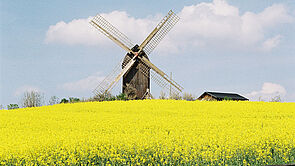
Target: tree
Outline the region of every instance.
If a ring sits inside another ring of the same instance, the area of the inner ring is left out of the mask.
[[[24,93],[22,101],[22,105],[24,108],[27,107],[33,107],[42,106],[44,100],[43,99],[44,97],[39,92],[35,91],[28,91]]]
[[[65,98],[64,98],[59,102],[62,103],[70,103],[68,102],[70,101]]]
[[[0,110],[4,110],[4,107],[1,103],[0,108]]]
[[[111,93],[107,92],[108,93],[101,94],[97,94],[97,95],[93,97],[93,101],[112,101],[116,99]]]
[[[78,98],[73,97],[69,97],[69,102],[71,103],[75,103],[80,101],[80,99]]]
[[[183,97],[178,94],[174,93],[173,92],[169,98],[170,99],[177,100],[181,100],[182,98]]]
[[[51,96],[51,98],[49,100],[49,105],[59,104],[60,102],[59,103],[59,98],[56,96]]]
[[[166,96],[165,92],[161,91],[160,94],[159,99],[167,99]]]
[[[8,110],[15,109],[19,108],[18,104],[10,104],[6,106],[8,107],[7,108]]]
[[[282,101],[280,95],[277,95],[279,96],[272,97],[270,101],[271,102],[281,102]]]
[[[184,99],[182,100],[193,101],[195,100],[195,97],[190,93],[184,93],[182,98]]]

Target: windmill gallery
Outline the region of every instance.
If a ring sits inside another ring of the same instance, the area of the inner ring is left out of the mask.
[[[109,75],[98,85],[94,91],[95,95],[107,95],[110,91],[123,76],[122,92],[130,99],[143,99],[151,97],[150,90],[150,81],[151,79],[162,88],[165,90],[169,89],[172,94],[178,94],[182,92],[183,88],[157,67],[149,61],[148,57],[160,42],[179,20],[179,18],[171,9],[168,13],[150,34],[142,43],[141,45],[135,45],[129,40],[127,36],[122,33],[100,15],[96,15],[89,23],[93,26],[106,36],[113,41],[127,52],[125,56]]]

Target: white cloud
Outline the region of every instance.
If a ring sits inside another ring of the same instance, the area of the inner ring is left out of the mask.
[[[286,8],[282,5],[276,4],[264,9],[261,13],[246,12],[241,15],[238,8],[230,5],[225,0],[215,0],[211,3],[202,3],[190,6],[185,6],[178,15],[182,18],[175,32],[178,35],[172,38],[181,42],[176,42],[179,48],[184,48],[187,46],[191,47],[190,43],[202,43],[203,46],[225,49],[247,49],[258,50],[264,47],[264,50],[270,50],[279,44],[280,34],[270,39],[266,39],[266,33],[272,28],[280,24],[292,22],[292,17],[288,14]]]
[[[89,76],[85,78],[72,82],[64,83],[63,85],[59,86],[59,88],[64,89],[68,91],[77,92],[85,92],[94,90],[99,83],[104,79],[104,76],[101,76],[100,73],[96,73],[94,74]]]
[[[89,24],[90,19],[91,20],[92,16],[84,19],[76,19],[66,23],[63,21],[57,23],[57,24],[50,26],[46,34],[45,43],[63,43],[71,45],[77,44],[92,45],[99,45],[110,44],[109,39]],[[151,26],[156,24],[160,17],[159,16],[144,18],[146,19],[136,19],[133,17],[129,16],[126,12],[122,11],[114,11],[110,13],[101,13],[100,15],[102,16],[122,32],[132,39],[140,39],[144,40],[144,34],[148,34],[153,27]],[[140,32],[137,30],[140,29]]]
[[[159,46],[158,51],[163,52],[165,50],[174,51],[182,51],[188,48],[197,47],[206,47],[220,49],[247,49],[269,51],[277,46],[282,38],[280,34],[276,34],[272,37],[266,37],[267,32],[278,25],[292,22],[293,18],[289,15],[285,6],[281,4],[275,4],[266,8],[261,13],[254,13],[249,11],[241,14],[238,8],[229,4],[224,0],[214,0],[210,3],[201,3],[194,5],[184,7],[178,14],[181,19],[180,21],[169,35]],[[47,32],[45,41],[48,43],[54,42],[70,44],[101,45],[106,43],[110,44],[112,42],[106,42],[108,39],[88,24],[90,17],[86,19],[79,19],[66,23],[62,21],[54,25],[50,26]],[[102,13],[101,15],[108,20],[121,31],[133,40],[142,41],[148,35],[161,19],[161,15],[151,16],[144,18],[136,18],[129,16],[126,12],[118,11],[114,11],[110,13]]]
[[[276,96],[284,97],[286,94],[287,93],[284,87],[278,84],[267,82],[265,82],[262,87],[262,89],[258,91],[254,91],[246,95],[248,96],[252,99],[250,100],[259,100],[259,98],[263,100],[268,101],[272,98]]]
[[[269,51],[277,46],[280,42],[282,37],[281,35],[278,35],[274,37],[266,40],[263,42],[263,47],[261,48],[265,51]]]
[[[37,92],[41,92],[40,88],[33,86],[27,85],[23,85],[25,86],[20,87],[17,89],[16,90],[14,93],[15,94],[13,95],[17,97],[22,95],[26,92],[30,92],[33,91]]]
[[[45,42],[48,43],[54,43],[52,42],[60,43],[71,44],[69,45],[76,44],[84,44],[88,45],[103,44],[105,38],[100,34],[98,35],[96,31],[92,28],[90,27],[89,20],[92,18],[90,17],[86,19],[76,19],[68,23],[63,22],[63,21],[59,22],[55,25],[50,26],[46,34]]]

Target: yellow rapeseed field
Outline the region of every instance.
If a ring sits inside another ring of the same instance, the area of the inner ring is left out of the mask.
[[[81,165],[100,164],[122,165],[126,164],[137,165],[177,165],[181,164],[194,165],[255,165],[295,163],[295,103],[255,102],[236,102],[232,101],[216,102],[162,100],[147,100],[145,101],[122,101],[100,102],[90,102],[71,104],[60,104],[52,106],[46,106],[35,108],[28,108],[12,110],[0,110],[0,166],[9,164],[16,165],[68,165],[77,164]]]

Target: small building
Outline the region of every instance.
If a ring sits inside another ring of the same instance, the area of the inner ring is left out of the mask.
[[[247,101],[250,100],[238,94],[234,93],[229,93],[213,92],[204,92],[198,99],[198,100],[213,101],[231,100],[240,101]]]

